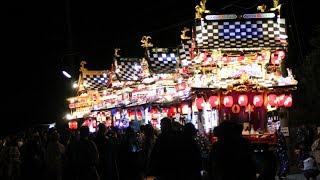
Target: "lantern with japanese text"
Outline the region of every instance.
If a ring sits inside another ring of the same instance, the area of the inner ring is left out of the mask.
[[[68,123],[69,129],[77,129],[78,128],[78,124],[77,121],[71,121]]]
[[[198,98],[195,99],[196,106],[198,110],[202,110],[204,108],[205,104],[204,98],[202,97]]]
[[[223,103],[225,107],[231,107],[233,104],[233,97],[231,96],[224,96]]]
[[[253,100],[253,105],[256,107],[261,107],[263,103],[263,96],[261,95],[254,95]]]
[[[271,106],[277,106],[278,105],[277,100],[277,95],[275,94],[269,94],[268,97],[268,104]]]
[[[218,96],[210,96],[208,101],[209,101],[210,104],[213,109],[214,107],[217,108],[219,104],[219,100]]]
[[[241,106],[247,106],[248,102],[248,96],[245,94],[241,94],[240,96],[239,94],[238,100],[238,104]]]
[[[278,106],[284,106],[284,103],[286,95],[284,94],[280,94],[282,95],[278,95],[278,96],[277,99],[278,97],[277,103],[278,101]]]
[[[292,105],[292,101],[293,103],[292,99],[292,95],[290,93],[289,95],[285,95],[285,96],[284,100],[285,98],[283,105],[285,107],[291,107]]]

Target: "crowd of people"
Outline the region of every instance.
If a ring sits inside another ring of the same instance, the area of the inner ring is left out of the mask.
[[[252,180],[263,180],[274,179],[277,175],[281,180],[285,178],[288,172],[288,154],[285,139],[279,129],[277,133],[277,146],[271,146],[267,144],[253,144],[246,138],[242,136],[242,124],[231,121],[224,121],[214,128],[214,135],[218,140],[212,143],[207,137],[200,133],[192,123],[181,124],[169,118],[162,118],[160,130],[154,129],[151,124],[142,125],[138,128],[130,126],[125,129],[118,129],[114,127],[108,127],[103,124],[99,124],[96,132],[90,133],[88,126],[82,126],[76,130],[50,128],[46,130],[34,130],[10,135],[0,140],[0,180],[18,180],[27,179],[40,180],[44,179],[53,180],[146,180],[231,180],[235,179]],[[305,154],[311,155],[304,144],[299,143],[299,155],[303,156],[302,160],[306,160]],[[320,149],[320,145],[309,145],[315,149]],[[309,178],[314,176],[305,176]],[[275,147],[274,151],[270,150]]]
[[[314,130],[309,126],[307,124],[303,123],[297,130],[296,142],[295,147],[295,152],[297,156],[297,161],[298,165],[303,171],[303,173],[307,180],[316,180],[317,177],[320,173],[320,133],[316,134]]]

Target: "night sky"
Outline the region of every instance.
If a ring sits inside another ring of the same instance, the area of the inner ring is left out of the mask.
[[[3,92],[2,113],[0,133],[3,134],[14,131],[34,124],[61,121],[62,116],[69,111],[67,107],[66,98],[76,94],[71,88],[71,81],[63,77],[61,73],[62,67],[72,67],[75,78],[77,79],[80,60],[87,61],[87,69],[109,69],[112,62],[114,48],[120,48],[122,56],[131,57],[142,57],[144,52],[140,42],[142,36],[147,35],[152,37],[151,42],[158,47],[174,47],[180,42],[180,32],[185,26],[190,27],[194,16],[194,8],[200,1],[191,0],[184,3],[172,0],[163,0],[158,2],[139,0],[141,1],[98,1],[71,0],[67,1],[8,1],[2,7],[3,17],[1,39],[3,53],[1,71]],[[319,21],[313,15],[314,11],[307,9],[308,5],[292,4],[288,9],[290,27],[288,35],[293,35],[295,39],[299,36],[303,52],[307,47],[307,39],[313,25],[305,20],[306,16],[312,21]],[[254,6],[258,2],[253,0],[231,1],[222,0],[218,1],[207,0],[207,9],[218,11],[239,11]],[[298,34],[294,32],[297,26],[299,30]],[[231,6],[231,2],[237,2]]]

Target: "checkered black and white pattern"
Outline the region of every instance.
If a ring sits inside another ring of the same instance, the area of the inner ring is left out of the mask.
[[[121,59],[117,61],[116,72],[120,81],[137,81],[141,80],[142,73],[141,72],[141,67],[142,69],[141,62],[138,60],[140,59],[132,58],[121,58]]]
[[[178,52],[180,63],[181,66],[183,67],[187,67],[191,65],[193,65],[191,57],[191,48],[192,42],[190,41],[185,42],[187,43],[182,43],[182,44],[178,46]]]
[[[108,72],[98,72],[94,73],[84,73],[82,76],[82,83],[83,85],[86,90],[101,90],[107,88],[107,87],[110,83],[108,82],[110,81],[109,74]]]
[[[196,39],[198,48],[246,48],[269,47],[285,47],[287,46],[285,22],[285,19],[280,18],[278,19],[252,19],[232,21],[200,21],[196,22],[195,26],[196,30]]]
[[[168,74],[175,73],[176,68],[177,64],[177,49],[159,48],[155,48],[151,50],[150,55],[149,64],[149,68],[153,73],[162,74]]]

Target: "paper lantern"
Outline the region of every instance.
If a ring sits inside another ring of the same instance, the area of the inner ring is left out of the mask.
[[[230,62],[230,58],[226,56],[223,56],[221,59],[222,62],[226,64]]]
[[[70,109],[76,108],[75,103],[70,103],[69,106]]]
[[[240,94],[242,95],[239,95],[238,100],[238,104],[241,106],[247,106],[248,102],[248,96],[244,94]]]
[[[277,95],[273,94],[269,94],[268,97],[268,104],[271,106],[277,106],[278,105],[277,100]]]
[[[274,64],[281,64],[282,60],[285,56],[285,52],[283,51],[278,51],[274,53],[271,58],[271,63]]]
[[[233,104],[233,97],[231,96],[225,96],[223,100],[223,103],[225,107],[231,107]]]
[[[214,107],[218,107],[219,103],[219,99],[218,96],[210,96],[208,101],[209,101],[210,104],[212,108]]]
[[[73,129],[73,122],[71,121],[69,122],[68,123],[69,129]]]
[[[174,115],[175,113],[176,115],[176,107],[175,106],[171,106],[169,110],[168,111],[168,116],[170,117]]]
[[[271,59],[271,63],[273,64],[277,64],[275,65],[281,64],[282,60],[277,56],[273,56]]]
[[[176,91],[180,91],[185,90],[187,86],[186,83],[182,83],[175,85],[175,87]]]
[[[204,98],[202,97],[198,98],[195,99],[196,106],[198,110],[202,110],[204,108],[205,104]]]
[[[189,107],[187,103],[183,103],[183,105],[182,103],[180,107],[181,111],[179,111],[183,114],[188,114],[189,112]]]
[[[75,121],[70,121],[68,124],[70,129],[77,129],[77,122]]]
[[[276,97],[279,99],[277,100],[278,104],[278,106],[284,106],[284,103],[286,95],[284,94],[282,94]]]
[[[261,95],[255,95],[253,99],[253,105],[256,107],[261,107],[263,103],[263,96]]]
[[[290,94],[288,95],[286,95],[284,99],[285,99],[283,104],[285,108],[286,107],[291,107],[292,105],[293,100],[292,99],[292,95]]]

